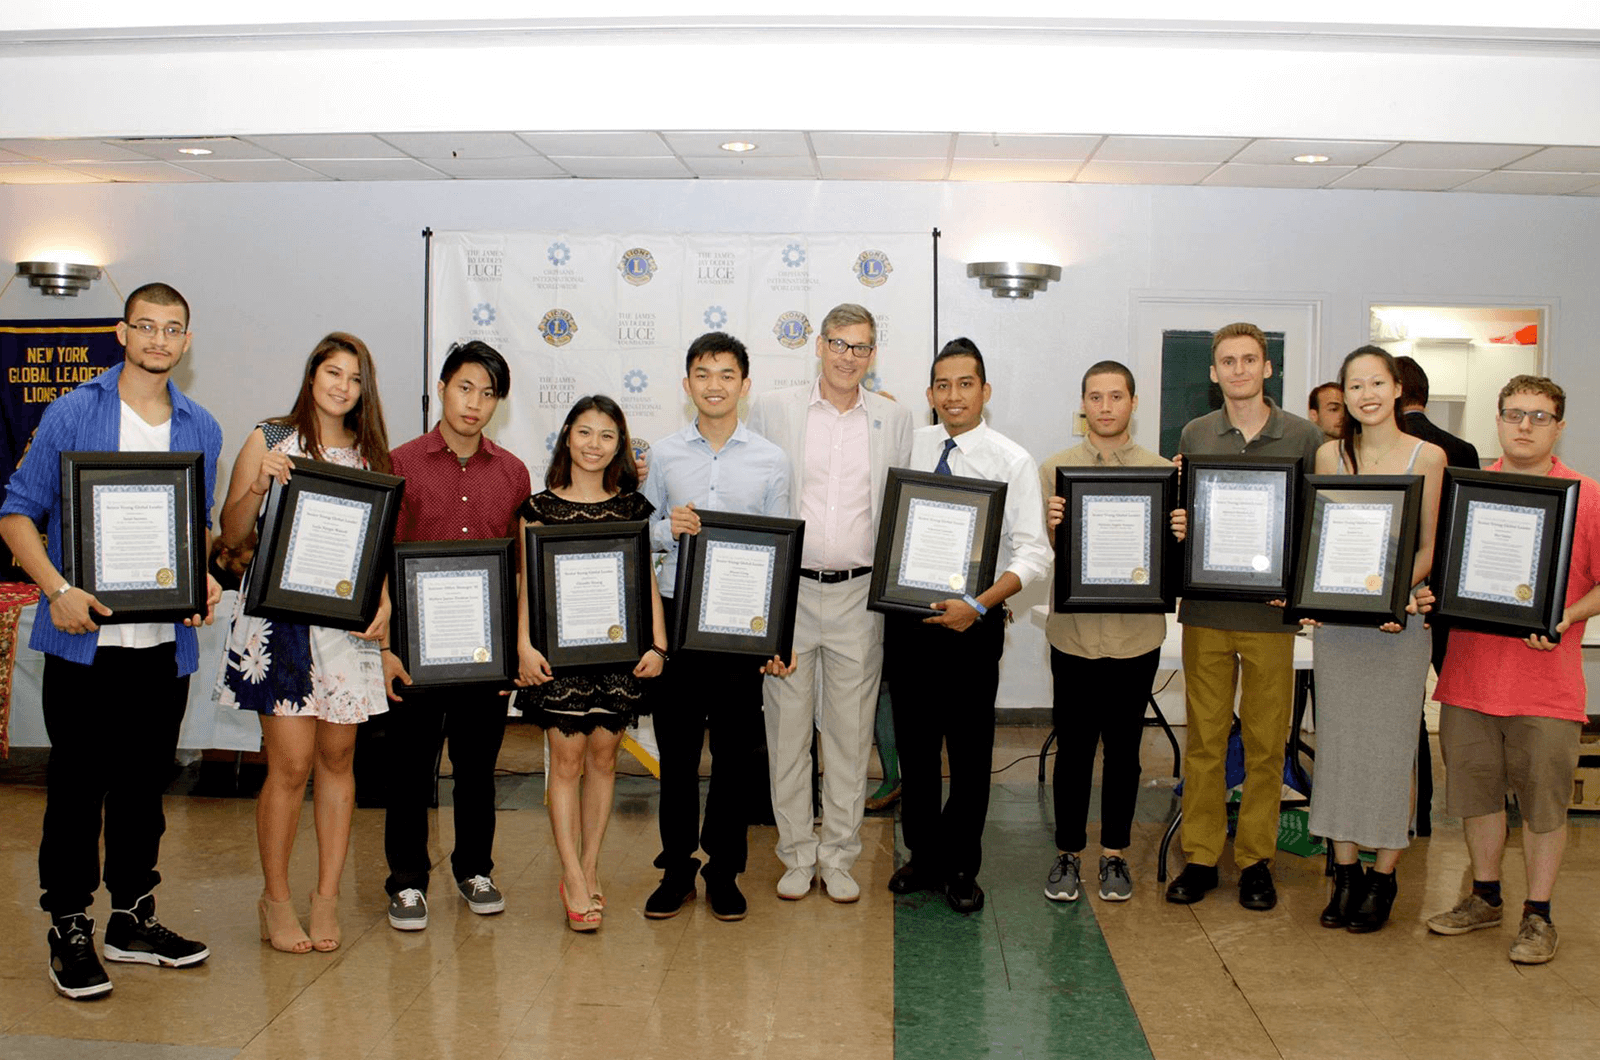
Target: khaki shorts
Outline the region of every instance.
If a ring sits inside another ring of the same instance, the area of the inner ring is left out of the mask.
[[[1477,817],[1501,812],[1508,788],[1515,793],[1525,826],[1535,833],[1548,833],[1565,826],[1579,754],[1580,722],[1532,716],[1498,717],[1442,703],[1440,717],[1440,742],[1446,769],[1446,813],[1459,817]]]

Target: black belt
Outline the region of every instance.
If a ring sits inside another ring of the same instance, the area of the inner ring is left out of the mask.
[[[799,574],[804,577],[825,584],[832,584],[846,581],[861,576],[869,574],[872,569],[869,565],[848,570],[816,570],[801,568]]]

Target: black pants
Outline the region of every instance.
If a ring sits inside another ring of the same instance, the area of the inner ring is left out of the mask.
[[[47,770],[47,795],[39,857],[41,907],[55,917],[87,911],[101,880],[99,846],[103,818],[105,838],[104,880],[113,908],[128,909],[161,881],[156,868],[165,822],[161,796],[171,780],[179,732],[186,707],[189,677],[176,677],[175,647],[172,643],[140,649],[98,648],[92,664],[83,665],[46,654],[42,686],[42,713],[51,746]]]
[[[1140,754],[1144,717],[1161,649],[1131,658],[1085,658],[1051,649],[1053,700],[1052,717],[1057,736],[1057,756],[1053,778],[1056,848],[1075,854],[1086,846],[1086,828],[1097,744],[1104,744],[1101,792],[1101,846],[1107,849],[1122,850],[1131,844],[1131,829],[1140,781]]]
[[[997,608],[959,634],[913,617],[890,615],[885,621],[885,672],[889,680],[902,787],[900,810],[903,839],[922,872],[947,876],[959,873],[975,876],[981,867],[983,834],[990,793],[999,661],[1004,648],[1003,610]],[[950,774],[949,798],[943,800],[941,746],[947,750]]]
[[[653,864],[667,872],[686,869],[698,846],[708,857],[702,873],[707,878],[736,876],[745,870],[747,859],[747,826],[756,793],[765,798],[764,778],[753,768],[759,761],[762,730],[762,676],[758,657],[680,650],[664,668],[653,714],[660,768],[659,832],[663,848]],[[708,783],[703,824],[700,816],[699,763],[708,733],[714,770]],[[668,629],[673,628],[677,604],[672,597],[663,597]]]
[[[402,700],[385,715],[390,765],[385,830],[385,851],[390,873],[384,886],[390,895],[409,888],[428,890],[431,862],[428,851],[428,811],[432,798],[435,765],[444,739],[449,739],[455,843],[450,866],[456,881],[493,873],[492,850],[496,824],[494,773],[507,722],[508,698],[492,690],[404,691]]]

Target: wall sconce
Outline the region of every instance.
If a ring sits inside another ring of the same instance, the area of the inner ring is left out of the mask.
[[[982,288],[989,289],[995,298],[1030,299],[1036,291],[1044,291],[1050,281],[1059,281],[1061,277],[1060,266],[1023,262],[980,262],[967,264],[967,277],[977,277]]]
[[[25,261],[16,263],[16,274],[27,278],[30,285],[47,295],[59,297],[68,296],[75,297],[80,291],[87,290],[91,283],[103,274],[99,266],[62,262]]]

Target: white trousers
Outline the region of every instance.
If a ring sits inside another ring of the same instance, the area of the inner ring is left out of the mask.
[[[851,869],[861,850],[860,832],[882,661],[883,616],[866,609],[870,575],[827,585],[803,577],[799,583],[795,640],[796,670],[786,678],[764,678],[764,710],[769,756],[773,807],[778,831],[777,855],[787,869],[820,865],[824,868]],[[818,733],[824,768],[821,787],[822,823],[820,838],[813,826],[811,741],[814,727]]]

